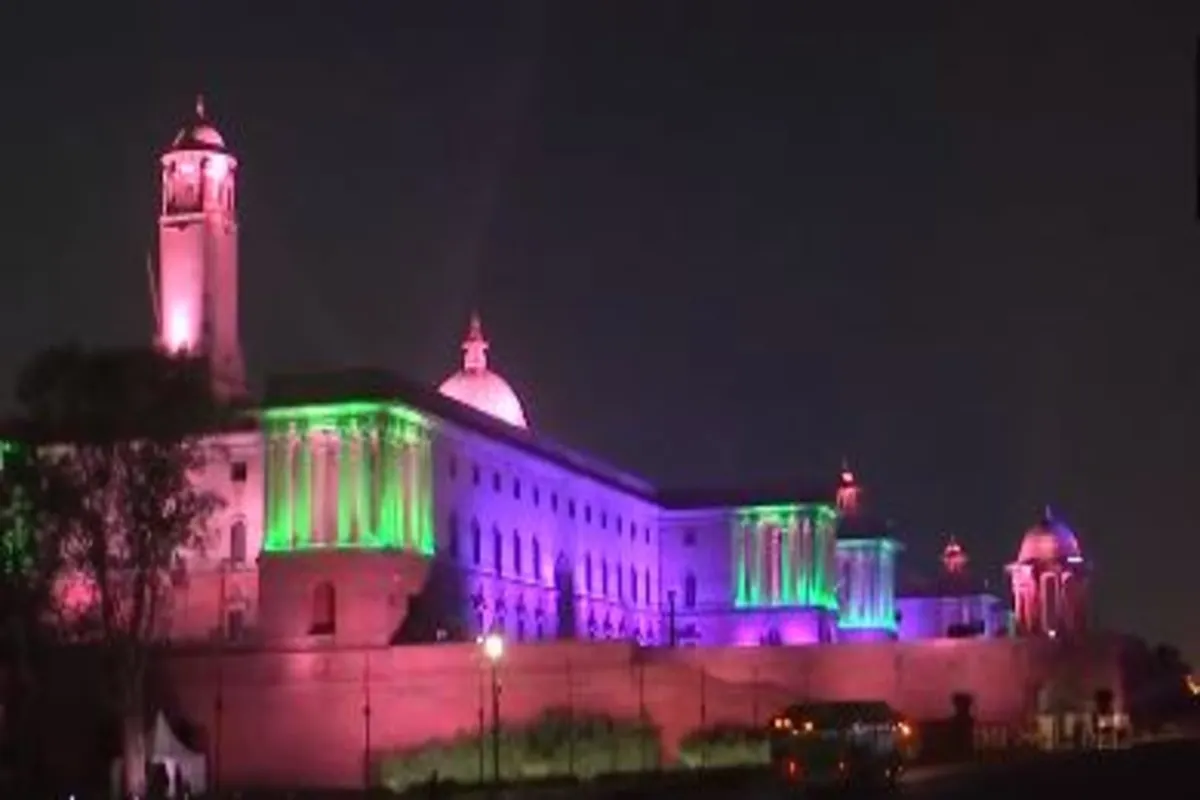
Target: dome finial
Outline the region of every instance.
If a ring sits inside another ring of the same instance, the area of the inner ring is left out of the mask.
[[[488,343],[483,333],[482,323],[478,311],[472,311],[467,336],[462,345],[464,353],[464,371],[473,372],[479,372],[487,370],[487,359],[486,352],[488,348]]]
[[[195,111],[198,119],[202,120],[206,118],[206,108],[203,94],[197,94],[195,104]]]
[[[1050,524],[1054,522],[1055,518],[1051,504],[1046,504],[1043,509],[1042,521],[1046,524]]]

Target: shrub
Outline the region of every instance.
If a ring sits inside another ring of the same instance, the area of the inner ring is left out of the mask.
[[[730,725],[719,725],[693,731],[685,736],[680,743],[679,765],[684,768],[717,768],[766,765],[770,762],[769,740],[765,731],[757,727]]]
[[[575,777],[587,779],[600,775],[657,768],[661,761],[661,736],[656,728],[636,720],[618,719],[604,715],[550,710],[528,724],[502,726],[500,734],[500,778],[505,781]],[[439,781],[467,784],[493,780],[495,773],[491,728],[442,741],[432,741],[408,750],[384,755],[377,760],[380,785],[398,792],[426,783],[436,774]]]

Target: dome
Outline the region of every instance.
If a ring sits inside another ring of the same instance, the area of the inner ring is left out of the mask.
[[[1054,518],[1051,508],[1047,508],[1040,522],[1025,533],[1022,541],[1017,559],[1018,563],[1056,561],[1081,558],[1082,554],[1077,538],[1068,526]]]
[[[198,97],[196,103],[196,115],[194,120],[180,129],[172,143],[172,149],[225,150],[225,142],[222,136],[206,117],[204,101],[202,97]]]
[[[449,377],[439,387],[440,394],[518,428],[527,429],[528,425],[521,401],[509,383],[501,376],[488,368],[486,355],[488,344],[483,335],[481,323],[478,315],[473,315],[467,337],[463,344],[464,358],[462,369]]]

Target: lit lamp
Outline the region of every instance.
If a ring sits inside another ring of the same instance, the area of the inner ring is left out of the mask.
[[[504,641],[502,636],[494,632],[484,637],[481,642],[482,650],[490,665],[492,704],[492,748],[494,779],[496,783],[500,783],[500,700],[501,688],[498,675],[498,665],[504,653]]]

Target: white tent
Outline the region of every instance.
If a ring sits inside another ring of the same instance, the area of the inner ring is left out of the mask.
[[[147,760],[152,770],[155,765],[160,765],[165,769],[169,782],[168,797],[183,797],[185,783],[189,794],[201,794],[207,789],[206,760],[204,755],[189,750],[174,733],[164,715],[160,712],[156,717],[147,742]],[[122,771],[122,759],[118,758],[114,762],[112,770],[113,797],[121,797]]]

